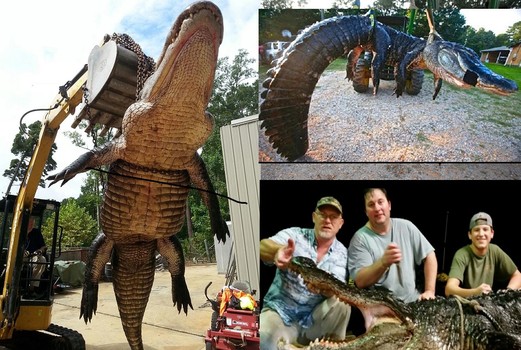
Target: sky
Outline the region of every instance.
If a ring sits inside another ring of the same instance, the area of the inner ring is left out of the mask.
[[[2,83],[0,87],[0,101],[2,124],[0,142],[0,197],[4,196],[9,182],[8,178],[1,176],[14,156],[11,152],[12,142],[18,131],[20,117],[29,110],[37,108],[46,108],[53,104],[59,87],[74,77],[87,61],[93,47],[99,44],[105,34],[127,33],[139,44],[147,55],[157,59],[168,31],[178,14],[193,1],[183,0],[92,0],[88,2],[73,0],[55,0],[51,2],[28,0],[10,2],[9,11],[0,11],[0,75]],[[258,36],[258,0],[213,0],[221,9],[224,19],[224,37],[219,56],[233,58],[240,49],[246,49],[252,58],[257,58]],[[477,29],[481,27],[499,34],[505,32],[508,27],[521,19],[521,10],[463,10],[467,23]],[[63,132],[74,130],[70,127],[75,116],[70,116],[63,122],[56,140],[58,148],[54,156],[60,170],[67,166],[86,150],[73,145]],[[39,188],[36,197],[59,200],[78,196],[85,177],[82,173],[62,187],[58,184],[46,189]],[[308,8],[329,7],[332,1],[322,0],[308,0]],[[44,111],[26,115],[24,122],[29,124],[44,117]],[[19,191],[17,185],[10,190],[12,195]],[[361,0],[362,8],[372,2]]]
[[[9,10],[0,11],[0,75],[2,83],[0,87],[0,102],[2,123],[0,142],[0,198],[5,195],[10,180],[2,175],[14,157],[11,151],[13,139],[18,132],[20,117],[30,109],[47,108],[53,104],[59,87],[74,77],[87,62],[89,54],[95,46],[100,44],[105,34],[127,33],[141,46],[144,53],[156,60],[162,48],[168,31],[180,12],[193,2],[184,0],[92,0],[88,2],[75,0],[55,0],[51,2],[28,0],[10,1]],[[257,59],[258,41],[258,0],[214,0],[224,15],[224,36],[218,57],[229,57],[231,61],[241,48],[249,51],[252,58]],[[71,115],[62,123],[56,142],[58,148],[54,155],[58,165],[57,171],[67,166],[86,150],[73,145],[63,132],[75,130],[70,127],[75,117]],[[36,194],[38,198],[61,200],[65,198],[78,196],[85,177],[82,173],[62,187],[58,183],[47,189],[39,188]],[[27,115],[23,121],[28,125],[43,118],[46,112],[35,112]],[[20,186],[14,186],[9,193],[17,194]]]

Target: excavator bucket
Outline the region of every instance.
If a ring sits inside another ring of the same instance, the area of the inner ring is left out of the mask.
[[[110,40],[101,46],[95,46],[90,53],[88,60],[88,76],[85,88],[84,99],[87,105],[82,110],[73,122],[72,127],[76,128],[81,121],[87,121],[88,125],[85,131],[89,133],[96,124],[102,124],[104,127],[101,134],[105,134],[110,128],[121,129],[122,119],[127,108],[136,101],[138,58],[134,52],[118,44],[114,41]]]

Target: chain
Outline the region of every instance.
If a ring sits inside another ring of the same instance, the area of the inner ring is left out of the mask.
[[[83,97],[85,105],[86,113],[88,121],[89,120],[91,120],[91,112],[89,102],[89,92],[87,86],[86,88],[86,84],[84,84],[82,88],[83,90]]]
[[[111,40],[115,41],[116,43],[133,52],[137,55],[138,61],[137,75],[136,98],[137,101],[140,92],[143,87],[144,83],[150,75],[154,73],[155,68],[155,64],[154,59],[144,54],[139,44],[136,43],[129,35],[125,34],[121,34],[113,33]]]

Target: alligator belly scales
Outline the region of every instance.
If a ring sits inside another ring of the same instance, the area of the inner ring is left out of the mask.
[[[301,275],[310,290],[328,296],[334,295],[342,301],[359,309],[364,317],[366,332],[355,339],[347,339],[342,341],[316,340],[305,349],[312,350],[392,350],[396,349],[429,350],[521,350],[521,290],[506,290],[468,299],[462,299],[439,297],[433,300],[424,300],[406,304],[393,298],[389,292],[379,289],[360,289],[345,283],[317,267],[312,260],[302,257],[294,257],[288,269]],[[294,349],[294,347],[281,341],[278,349]]]
[[[49,178],[53,183],[63,180],[62,185],[79,173],[103,165],[111,164],[101,211],[101,233],[94,239],[86,269],[80,316],[88,323],[97,310],[98,283],[103,274],[105,264],[113,259],[113,285],[124,331],[131,349],[136,350],[143,349],[141,330],[142,321],[153,283],[155,268],[155,251],[159,252],[167,261],[172,280],[172,300],[178,311],[187,312],[192,305],[184,275],[185,268],[182,247],[175,235],[183,227],[189,186],[197,187],[209,211],[211,228],[219,240],[224,241],[229,232],[221,214],[217,198],[204,164],[196,151],[203,146],[213,129],[213,119],[206,110],[212,89],[219,49],[223,33],[223,21],[220,9],[211,2],[204,1],[193,4],[180,14],[169,33],[153,74],[147,79],[136,102],[128,107],[122,122],[121,135],[104,146],[85,153],[63,170]]]
[[[496,74],[483,65],[475,52],[459,44],[442,40],[436,32],[431,33],[428,40],[421,39],[396,30],[371,19],[370,16],[340,16],[324,20],[308,27],[290,44],[281,57],[272,63],[273,67],[267,71],[268,78],[263,82],[259,119],[271,144],[278,153],[292,162],[304,155],[308,149],[308,115],[312,94],[322,73],[331,62],[343,55],[348,55],[347,77],[352,79],[358,56],[365,50],[375,51],[375,57],[372,63],[374,93],[376,94],[379,84],[379,70],[388,60],[395,65],[396,97],[401,96],[405,88],[407,72],[422,69],[427,69],[433,72],[435,83],[433,99],[437,96],[443,80],[460,87],[477,87],[495,93],[504,95],[516,92],[518,88],[515,82]]]

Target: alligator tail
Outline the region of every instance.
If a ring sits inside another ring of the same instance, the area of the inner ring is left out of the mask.
[[[361,16],[343,16],[328,19],[317,23],[309,27],[298,36],[285,51],[282,57],[274,62],[275,66],[268,71],[268,78],[263,82],[263,86],[266,90],[262,92],[259,118],[267,136],[279,154],[292,161],[304,155],[308,148],[307,118],[312,94],[320,76],[329,64],[337,58],[348,53],[357,46],[367,44],[371,39],[373,28],[369,17]]]
[[[124,331],[128,342],[132,350],[143,350],[142,335],[142,321],[153,283],[155,270],[155,259],[156,241],[140,242],[134,244],[118,245],[115,246],[113,259],[113,284],[117,303]]]

